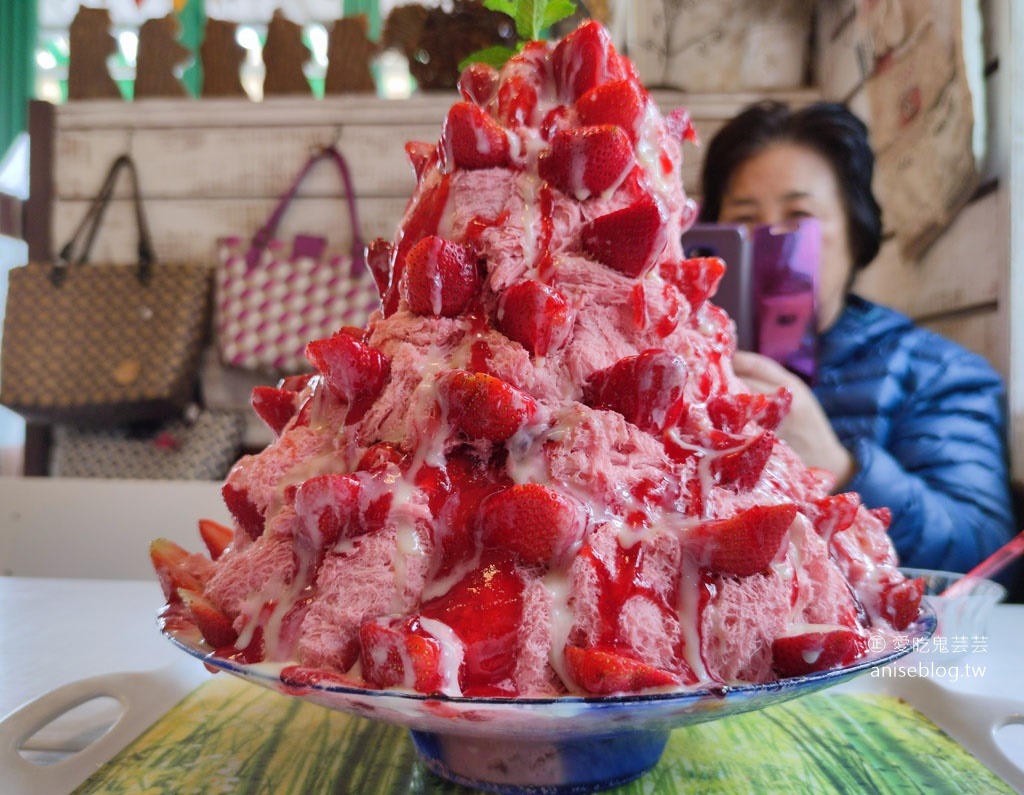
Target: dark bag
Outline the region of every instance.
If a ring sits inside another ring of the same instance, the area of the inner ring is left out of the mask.
[[[171,418],[180,414],[193,398],[201,348],[210,321],[211,271],[204,265],[156,264],[140,198],[135,165],[126,154],[115,160],[99,193],[74,234],[52,263],[33,262],[10,271],[0,359],[0,403],[34,422],[117,423]],[[121,169],[129,172],[138,233],[138,266],[87,263],[89,254]]]

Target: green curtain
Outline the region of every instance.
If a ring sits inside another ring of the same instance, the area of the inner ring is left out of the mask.
[[[202,43],[206,22],[205,5],[204,0],[187,0],[186,4],[178,13],[178,18],[181,25],[181,34],[179,38],[181,44],[191,50],[194,55],[193,63],[183,72],[182,79],[187,89],[193,96],[200,97],[203,76],[200,55],[200,47]]]
[[[27,105],[34,92],[34,61],[37,38],[37,0],[0,0],[0,159],[6,153],[8,148],[18,134],[27,128]]]
[[[343,0],[343,8],[342,12],[344,17],[354,16],[360,14],[365,14],[369,21],[369,37],[373,40],[378,40],[380,36],[381,23],[378,0]]]

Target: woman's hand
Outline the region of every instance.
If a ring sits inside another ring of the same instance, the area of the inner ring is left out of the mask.
[[[789,413],[777,430],[777,434],[797,453],[806,465],[831,471],[837,478],[835,488],[840,489],[854,474],[856,465],[854,459],[838,439],[821,405],[805,382],[769,357],[745,351],[736,351],[733,361],[734,372],[752,389],[763,394],[772,394],[780,387],[785,387],[792,395],[792,405]]]

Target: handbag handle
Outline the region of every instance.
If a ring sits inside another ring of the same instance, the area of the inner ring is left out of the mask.
[[[154,258],[150,235],[142,205],[138,184],[137,172],[133,161],[129,155],[121,154],[112,164],[99,191],[70,239],[61,249],[51,271],[51,281],[57,286],[65,280],[69,266],[86,264],[104,214],[113,194],[118,175],[122,169],[126,169],[131,177],[132,197],[138,233],[137,253],[138,261],[138,278],[141,284],[147,284],[151,277]],[[80,253],[76,258],[74,251],[84,232],[85,240]]]
[[[310,156],[288,190],[282,197],[264,225],[254,236],[245,256],[246,268],[251,269],[257,265],[261,253],[273,237],[284,214],[297,192],[300,185],[312,168],[321,160],[326,158],[334,161],[340,173],[344,185],[352,235],[352,248],[353,274],[365,268],[364,243],[361,234],[354,188],[347,162],[341,152],[334,146],[325,146]]]

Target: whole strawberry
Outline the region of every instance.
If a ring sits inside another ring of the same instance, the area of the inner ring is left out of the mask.
[[[499,300],[497,312],[497,328],[509,338],[518,342],[536,356],[542,357],[559,349],[567,340],[572,328],[574,314],[565,297],[556,289],[535,280],[526,280],[513,285],[503,292]]]
[[[411,249],[406,257],[403,282],[403,294],[410,310],[417,315],[453,317],[462,312],[476,293],[479,281],[475,265],[467,250],[463,246],[432,234],[421,240]]]
[[[450,371],[439,378],[438,390],[443,412],[452,426],[470,439],[483,439],[498,443],[505,442],[524,426],[533,419],[537,411],[536,401],[530,396],[498,378],[480,372]]]
[[[660,433],[677,422],[685,409],[684,391],[689,369],[683,356],[662,349],[649,349],[636,356],[626,357],[609,367],[591,374],[584,387],[583,401],[592,408],[613,410],[621,414],[626,420],[651,433]]]
[[[687,543],[697,561],[715,573],[743,577],[750,576],[764,570],[778,554],[783,538],[796,517],[797,507],[788,503],[779,505],[754,506],[732,517],[703,523],[692,530],[687,539]]]
[[[581,542],[587,523],[587,515],[582,505],[576,500],[550,487],[535,483],[514,485],[487,498],[480,506],[479,519],[482,537],[488,544],[510,551],[521,561],[528,564],[545,564],[562,559]]]
[[[476,104],[464,101],[453,104],[442,127],[440,147],[443,169],[449,173],[453,168],[482,169],[507,165],[509,154],[509,141],[506,133],[493,119]]]
[[[666,225],[667,217],[658,204],[650,195],[646,195],[629,206],[594,219],[582,227],[580,233],[582,246],[587,253],[605,265],[628,276],[639,277],[652,267],[666,246],[667,240]]]
[[[635,161],[631,141],[621,127],[614,125],[598,125],[560,130],[552,136],[550,146],[539,155],[538,168],[540,176],[562,192],[582,202],[592,196],[600,195],[618,186],[633,167]]]

